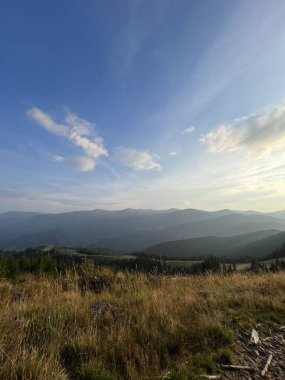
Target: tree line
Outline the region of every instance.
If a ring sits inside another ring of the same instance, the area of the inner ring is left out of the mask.
[[[108,259],[107,256],[103,258],[94,256],[90,259],[90,256],[86,257],[75,257],[64,255],[60,255],[55,252],[44,253],[39,250],[33,249],[22,253],[14,254],[0,253],[0,277],[5,278],[14,279],[20,275],[26,273],[40,274],[45,273],[56,275],[56,274],[65,272],[71,268],[78,269],[82,263],[87,260],[91,260],[98,266],[109,267],[117,271],[141,272],[146,273],[166,275],[171,275],[180,274],[184,275],[191,274],[216,273],[221,271],[221,266],[218,259],[213,256],[209,256],[203,261],[195,263],[190,266],[174,266],[164,260],[142,255],[135,258],[119,259]]]
[[[30,248],[20,253],[0,252],[0,278],[15,278],[21,274],[26,273],[35,273],[33,274],[47,273],[55,275],[66,271],[72,268],[78,268],[86,259],[91,260],[98,266],[111,268],[115,271],[141,272],[146,273],[166,275],[194,275],[215,273],[230,274],[237,272],[237,264],[234,262],[229,264],[224,258],[216,257],[211,255],[197,262],[188,265],[184,262],[178,263],[176,258],[175,266],[169,258],[150,256],[144,253],[134,253],[130,258],[116,258],[90,253],[87,249],[75,250],[81,254],[75,255],[62,254],[59,248],[54,247],[46,251],[41,248]],[[275,249],[270,257],[275,258],[269,266],[264,263],[253,259],[250,266],[247,270],[253,273],[285,271],[285,261],[279,258],[285,257],[285,244]]]

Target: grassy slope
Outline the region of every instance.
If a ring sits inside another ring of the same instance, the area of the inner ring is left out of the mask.
[[[267,266],[270,267],[271,263],[275,263],[276,261],[276,259],[271,259],[267,260],[261,262],[263,263]],[[280,261],[285,261],[285,257],[281,258],[277,259]]]
[[[248,331],[258,323],[264,323],[264,329],[277,323],[285,325],[285,273],[253,276],[241,274],[228,277],[215,276],[174,279],[152,276],[124,274],[115,274],[110,270],[86,266],[80,276],[71,273],[56,279],[51,278],[26,276],[15,283],[10,283],[5,280],[0,281],[0,308],[1,312],[0,337],[0,379],[35,379],[39,380],[62,379],[140,379],[152,376],[162,376],[168,372],[171,379],[191,379],[199,373],[217,372],[216,363],[231,361],[230,351],[235,329]],[[116,315],[107,312],[95,317],[91,313],[92,305],[105,300],[118,309]]]

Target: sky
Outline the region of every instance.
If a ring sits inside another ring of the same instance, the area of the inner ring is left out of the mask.
[[[164,209],[173,208],[221,209],[273,211],[285,208],[285,0],[123,0],[65,0],[61,1],[11,0],[0,2],[0,213],[9,210],[51,212],[66,212],[74,210],[140,208]]]

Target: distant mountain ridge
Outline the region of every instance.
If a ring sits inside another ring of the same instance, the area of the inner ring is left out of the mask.
[[[190,259],[200,257],[204,257],[210,255],[219,256],[234,257],[238,258],[247,256],[250,257],[262,258],[270,254],[275,247],[279,245],[282,241],[285,242],[285,232],[279,232],[275,230],[268,230],[264,231],[259,231],[246,234],[227,237],[216,237],[212,236],[172,241],[166,242],[155,245],[147,250],[147,253],[158,256],[171,257],[177,257]]]
[[[61,244],[86,247],[90,245],[114,250],[127,252],[147,250],[148,248],[157,244],[170,241],[210,236],[219,237],[233,236],[263,231],[285,231],[285,212],[267,214],[251,211],[241,212],[229,210],[207,211],[192,209],[178,210],[180,209],[158,210],[128,209],[112,211],[97,209],[89,211],[78,211],[65,213],[53,214],[10,212],[0,214],[0,248],[9,249],[20,249],[35,245],[48,244]]]
[[[280,231],[284,229],[284,222],[265,215],[247,215],[235,214],[223,215],[219,217],[215,215],[211,215],[211,218],[178,225],[158,230],[146,231],[106,238],[104,239],[99,239],[98,242],[101,246],[107,246],[112,249],[132,251],[137,250],[145,250],[155,244],[163,242],[191,238],[195,238],[209,236],[215,236],[219,237],[245,234],[261,230],[273,230]]]
[[[28,220],[33,217],[38,215],[41,213],[35,212],[25,212],[11,211],[7,211],[9,212],[1,213],[0,216],[0,229],[3,224],[3,226],[16,223],[22,221]]]

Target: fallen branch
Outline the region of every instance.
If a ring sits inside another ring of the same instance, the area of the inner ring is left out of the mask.
[[[253,367],[246,366],[234,365],[221,365],[222,368],[232,370],[240,370],[253,371],[257,370]]]
[[[200,375],[199,378],[201,379],[214,380],[221,379],[221,375]]]
[[[266,376],[265,375],[271,363],[273,356],[274,355],[270,354],[263,370],[261,373],[262,376]]]

